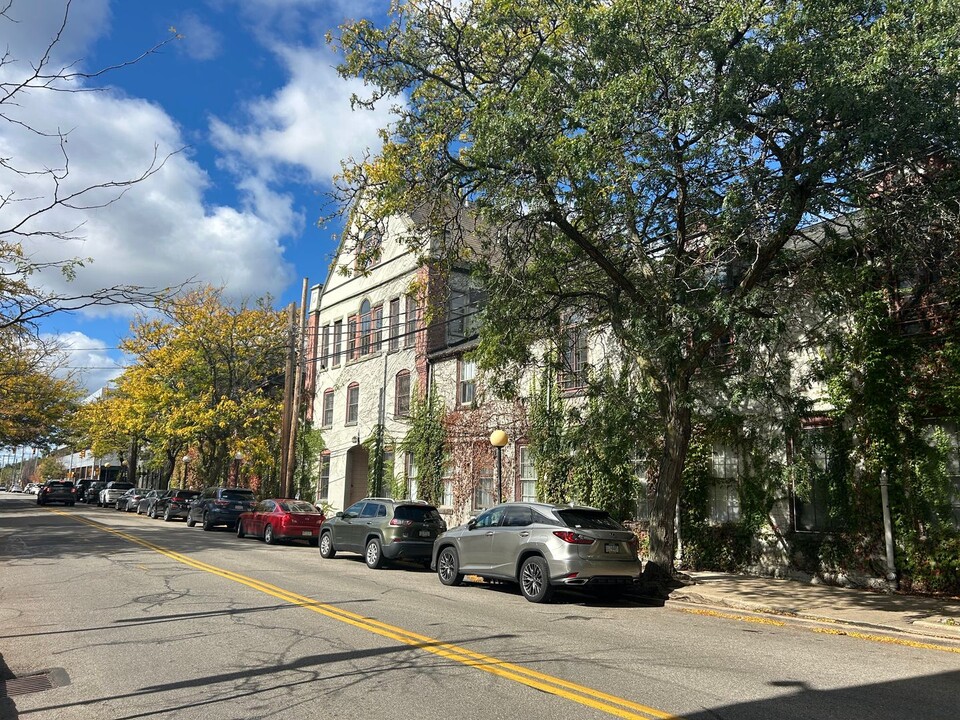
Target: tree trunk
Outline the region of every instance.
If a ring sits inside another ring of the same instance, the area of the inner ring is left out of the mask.
[[[664,422],[664,447],[650,520],[650,557],[644,574],[653,577],[672,577],[676,537],[676,515],[682,480],[682,473],[692,433],[691,413],[688,393],[689,379],[684,377],[668,379],[664,384],[664,390],[660,398],[660,407]]]

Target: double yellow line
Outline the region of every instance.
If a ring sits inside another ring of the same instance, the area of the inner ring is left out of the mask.
[[[163,555],[177,562],[243,585],[304,609],[459,663],[617,717],[633,720],[684,720],[677,716],[634,702],[464,648],[384,623],[249,577],[204,563],[81,516],[52,509],[50,511],[81,522]]]

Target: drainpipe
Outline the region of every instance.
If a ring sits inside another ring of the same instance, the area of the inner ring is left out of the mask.
[[[886,578],[888,581],[896,583],[897,578],[894,554],[894,548],[892,522],[889,502],[888,485],[888,474],[886,469],[882,469],[880,477],[880,483],[882,506],[885,540],[887,573]]]

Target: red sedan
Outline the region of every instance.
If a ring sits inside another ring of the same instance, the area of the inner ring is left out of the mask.
[[[237,537],[242,538],[248,535],[262,538],[268,545],[284,539],[305,539],[312,545],[317,545],[320,526],[326,517],[317,508],[308,502],[290,499],[268,499],[260,501],[252,511],[242,513],[237,524]]]

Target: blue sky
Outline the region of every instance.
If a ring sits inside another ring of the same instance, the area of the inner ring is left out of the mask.
[[[65,36],[54,49],[54,62],[90,71],[129,60],[176,32],[183,36],[157,53],[95,82],[104,92],[76,93],[31,92],[13,110],[17,120],[48,132],[68,131],[69,183],[80,185],[135,176],[148,166],[156,145],[161,155],[183,148],[158,173],[107,208],[45,216],[48,227],[80,227],[71,240],[38,239],[27,249],[40,259],[92,258],[70,287],[53,274],[35,278],[53,289],[86,290],[123,283],[160,287],[191,280],[225,286],[233,299],[273,295],[278,306],[299,298],[303,278],[322,283],[334,249],[331,230],[317,228],[325,193],[342,158],[378,147],[377,129],[389,122],[388,108],[351,112],[348,98],[363,85],[339,79],[334,69],[339,59],[323,38],[347,18],[368,17],[381,24],[386,18],[387,2],[373,0],[73,0]],[[58,316],[45,323],[43,332],[58,335],[71,350],[69,366],[83,370],[84,386],[95,390],[123,363],[116,344],[128,332],[132,310],[121,308]],[[9,80],[41,57],[63,16],[66,0],[14,0],[5,23],[0,17],[0,38],[18,62],[0,68],[0,79]],[[0,156],[14,156],[24,167],[51,167],[59,163],[59,145],[47,138],[6,128],[0,138]],[[1,178],[22,198],[37,198],[51,190],[41,179]]]

